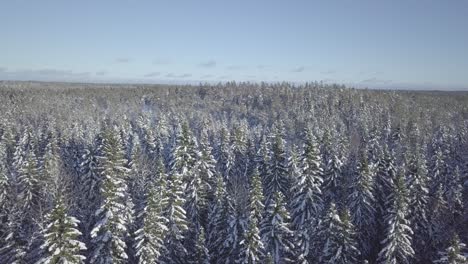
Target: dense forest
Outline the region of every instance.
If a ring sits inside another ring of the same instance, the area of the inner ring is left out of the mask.
[[[22,82],[0,82],[0,263],[276,263],[467,263],[468,221],[468,92],[395,91],[356,89],[314,82],[301,85],[286,83],[235,83],[188,85],[122,85]]]

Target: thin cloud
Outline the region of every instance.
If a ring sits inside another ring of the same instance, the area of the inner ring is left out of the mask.
[[[241,70],[246,68],[245,66],[237,65],[231,65],[225,68],[228,70]]]
[[[201,78],[211,78],[214,76],[210,74],[206,74],[206,75],[201,76]]]
[[[73,73],[72,71],[68,70],[47,69],[46,69],[42,69],[38,70],[25,70],[34,74],[45,75],[72,75]]]
[[[103,76],[107,74],[107,72],[103,70],[101,71],[97,71],[95,74],[98,76]]]
[[[208,60],[210,61],[203,62],[198,65],[199,66],[205,68],[211,68],[215,67],[217,63],[216,62],[215,60]]]
[[[150,72],[152,73],[145,74],[144,77],[155,77],[160,76],[161,73],[159,72]]]
[[[372,78],[366,79],[361,81],[361,83],[365,83],[380,84],[387,84],[392,82],[392,80],[387,80],[381,79],[374,77]]]
[[[153,60],[153,64],[156,65],[165,65],[170,64],[173,62],[170,59],[166,58],[157,58]]]
[[[332,69],[325,71],[321,72],[321,74],[327,75],[331,75],[336,73],[336,70],[330,70]]]
[[[268,67],[265,65],[257,65],[257,69],[264,69]]]
[[[291,71],[297,73],[302,72],[306,69],[305,68],[304,66],[300,66],[300,67],[295,68]]]
[[[76,80],[87,79],[92,74],[89,72],[76,72],[69,70],[54,69],[48,68],[43,69],[26,69],[4,72],[5,78],[11,79],[22,80],[61,80],[59,81],[66,80]]]
[[[116,61],[118,63],[127,63],[131,62],[131,59],[129,58],[117,58]]]
[[[232,77],[229,75],[221,75],[223,76],[219,76],[218,79],[222,80],[229,79]]]
[[[7,68],[5,67],[0,67],[0,72],[6,72],[7,70]]]
[[[189,73],[183,74],[179,74],[179,75],[171,73],[169,73],[165,75],[165,77],[170,78],[187,78],[192,76],[192,74],[187,74]]]

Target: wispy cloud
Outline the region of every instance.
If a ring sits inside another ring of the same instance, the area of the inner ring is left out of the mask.
[[[210,74],[205,74],[207,75],[202,75],[201,78],[211,78],[214,76]]]
[[[265,65],[257,65],[257,69],[261,69],[259,70],[264,69],[268,67]]]
[[[128,63],[132,61],[130,60],[132,59],[123,57],[121,58],[117,58],[116,61],[118,63]]]
[[[173,62],[168,58],[158,58],[154,59],[152,63],[155,65],[165,65],[170,64]]]
[[[328,70],[321,72],[321,74],[326,75],[331,75],[336,73],[336,70],[328,69],[330,70]]]
[[[220,76],[216,79],[224,80],[229,79],[232,77],[229,75],[221,75],[223,76]]]
[[[374,77],[367,79],[361,81],[361,83],[365,83],[378,84],[385,84],[392,83],[392,80],[387,80],[381,79]]]
[[[159,72],[150,72],[152,73],[145,74],[144,77],[155,77],[160,76],[161,73]]]
[[[98,70],[95,74],[98,76],[103,76],[107,74],[107,72],[103,70],[99,71]]]
[[[241,70],[246,68],[245,66],[239,65],[231,65],[225,68],[228,70]]]
[[[210,61],[203,62],[198,65],[200,67],[207,68],[211,68],[215,67],[217,63],[216,62],[215,60],[208,60]]]
[[[184,73],[186,74],[179,74],[169,73],[165,75],[165,77],[170,78],[187,78],[192,76],[192,74]]]
[[[91,72],[76,72],[69,70],[54,69],[50,68],[43,69],[25,69],[10,71],[6,71],[2,72],[2,78],[18,80],[51,80],[51,81],[55,80],[59,81],[68,80],[74,80],[87,79],[91,76]]]
[[[299,66],[299,67],[292,69],[292,73],[293,72],[297,73],[302,72],[306,69],[305,68],[304,66]]]

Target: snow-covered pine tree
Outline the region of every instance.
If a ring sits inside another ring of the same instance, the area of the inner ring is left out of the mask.
[[[231,171],[234,164],[234,158],[229,145],[229,141],[230,135],[229,131],[224,125],[221,129],[219,137],[219,146],[216,150],[216,158],[218,162],[217,167],[218,165],[218,170],[222,175],[225,179],[229,179],[230,174],[231,176]]]
[[[313,260],[312,241],[318,218],[321,213],[323,201],[321,195],[321,189],[320,167],[315,165],[320,163],[320,157],[317,152],[316,146],[312,143],[309,147],[305,149],[302,158],[302,163],[293,152],[291,163],[291,172],[293,179],[293,184],[290,192],[292,195],[290,205],[292,227],[295,232],[296,254],[297,261],[301,263],[308,263]],[[306,154],[306,150],[313,153]],[[314,166],[309,167],[308,162]],[[307,157],[309,160],[305,161]]]
[[[128,224],[127,219],[131,208],[127,208],[127,199],[131,199],[128,193],[126,181],[128,170],[126,166],[128,162],[124,157],[124,151],[120,136],[115,128],[105,128],[103,137],[102,156],[99,157],[99,168],[101,172],[102,182],[101,188],[102,202],[100,207],[96,212],[97,221],[94,227],[91,231],[92,244],[91,253],[88,259],[92,263],[104,264],[115,263],[125,263],[128,258],[126,251],[127,247],[125,240],[128,234]]]
[[[78,225],[79,221],[74,217],[69,215],[68,211],[62,196],[60,193],[56,196],[55,205],[51,212],[46,217],[47,221],[47,225],[44,231],[44,241],[41,247],[44,253],[42,258],[37,263],[43,264],[56,263],[64,263],[77,264],[84,263],[85,257],[83,253],[86,248],[85,244],[79,240],[81,233],[78,229]]]
[[[289,194],[289,184],[288,180],[289,178],[288,174],[289,168],[289,160],[286,151],[286,142],[284,138],[284,128],[282,123],[278,122],[275,126],[274,132],[270,135],[270,143],[271,147],[269,157],[268,170],[266,176],[264,180],[265,186],[265,196],[267,201],[273,198],[273,195],[277,192],[281,192],[287,198]]]
[[[210,257],[209,252],[207,248],[206,241],[205,232],[203,227],[201,227],[201,228],[197,235],[197,240],[194,253],[188,261],[189,263],[198,264],[210,264]]]
[[[22,225],[23,223],[23,216],[22,207],[17,206],[9,213],[7,221],[6,232],[2,240],[0,251],[0,259],[2,264],[4,263],[27,264],[26,254],[28,249],[30,237],[26,232]]]
[[[262,215],[265,209],[264,200],[265,199],[263,193],[261,180],[259,172],[257,168],[255,168],[251,177],[250,191],[249,198],[249,208],[252,215],[256,220],[258,224],[259,223],[260,223],[262,219]]]
[[[164,211],[164,215],[167,219],[168,232],[165,241],[165,246],[168,250],[168,254],[162,258],[164,260],[171,263],[185,263],[187,255],[187,250],[184,245],[186,233],[188,231],[189,225],[186,212],[183,207],[186,202],[184,191],[183,174],[187,172],[188,168],[181,168],[180,171],[174,168],[169,179],[167,198],[168,197],[167,205]],[[182,146],[176,147],[176,152],[182,151]],[[184,162],[179,160],[173,164],[181,164]],[[182,157],[175,156],[176,159],[182,159]]]
[[[249,199],[249,213],[247,221],[248,223],[248,228],[244,232],[243,237],[240,243],[240,255],[236,262],[246,264],[261,263],[260,261],[263,259],[264,247],[260,237],[260,232],[258,226],[262,220],[262,216],[264,209],[263,199],[264,200],[260,175],[257,168],[255,168],[251,180]]]
[[[8,218],[8,214],[9,210],[12,205],[9,197],[11,194],[12,190],[10,189],[11,187],[10,173],[8,172],[7,161],[7,150],[6,145],[3,139],[0,143],[0,239],[4,236],[6,224]],[[2,243],[0,241],[0,247],[2,247]]]
[[[20,169],[18,177],[20,193],[20,201],[23,203],[24,211],[29,219],[33,219],[37,217],[42,214],[42,209],[41,205],[42,199],[40,191],[41,184],[40,179],[40,173],[38,165],[38,161],[36,156],[34,152],[34,146],[32,142],[27,151],[25,159],[23,165]]]
[[[318,260],[321,263],[357,263],[357,260],[360,254],[357,243],[355,240],[355,230],[349,218],[349,213],[346,208],[341,217],[339,214],[334,203],[331,203],[318,228],[316,236],[319,245],[317,253],[319,257]]]
[[[430,256],[427,251],[429,242],[429,224],[428,220],[429,192],[426,162],[423,152],[417,144],[409,155],[407,162],[409,208],[409,213],[408,218],[411,224],[411,227],[414,233],[413,246],[415,253],[415,259],[421,261],[431,261],[426,257]]]
[[[339,152],[332,146],[332,144],[329,132],[326,130],[322,138],[322,152],[321,150],[323,165],[323,183],[321,188],[322,190],[324,203],[328,203],[333,202],[336,204],[341,204],[343,190],[341,189],[343,185],[342,180],[342,170],[343,164],[342,160],[339,156]]]
[[[207,241],[209,253],[214,263],[219,263],[221,254],[222,247],[226,234],[227,227],[225,225],[225,212],[224,199],[226,195],[225,184],[223,180],[223,176],[218,174],[214,177],[216,177],[216,184],[214,193],[214,197],[209,206],[208,218],[207,229],[206,227],[207,235]]]
[[[77,206],[78,206],[80,225],[85,237],[84,241],[88,244],[91,239],[90,237],[91,231],[95,222],[95,212],[99,209],[101,202],[101,194],[100,190],[102,181],[102,175],[98,163],[98,157],[102,155],[102,135],[97,135],[94,143],[84,147],[79,166],[80,173],[79,186],[77,186],[79,198]]]
[[[199,154],[197,151],[197,143],[190,130],[188,123],[184,122],[181,126],[177,133],[176,142],[174,149],[172,151],[172,155],[170,164],[171,174],[173,175],[177,174],[180,175],[183,185],[184,190],[191,180],[194,172],[193,170]]]
[[[342,188],[343,183],[341,183],[342,179],[342,168],[343,164],[337,153],[333,153],[330,158],[330,159],[325,165],[323,173],[323,186],[322,184],[323,198],[325,203],[334,202],[338,204],[342,203],[341,199],[343,198],[341,196],[343,192]]]
[[[231,154],[232,152],[233,165],[230,176],[236,177],[235,181],[242,181],[246,180],[248,175],[246,175],[249,163],[247,159],[247,141],[245,128],[242,124],[234,127],[231,135],[230,142]]]
[[[464,264],[468,263],[468,259],[465,254],[466,254],[466,245],[460,241],[460,240],[457,234],[454,234],[450,242],[450,244],[444,251],[440,251],[439,254],[439,258],[433,263],[446,264]]]
[[[160,258],[165,252],[164,240],[168,231],[167,222],[168,222],[164,215],[164,210],[167,206],[168,201],[167,196],[166,183],[165,174],[160,175],[156,183],[152,183],[148,188],[146,198],[146,205],[137,217],[141,219],[143,225],[135,233],[135,254],[139,264],[144,264],[159,263]]]
[[[374,186],[374,196],[376,201],[375,210],[376,208],[377,230],[377,235],[380,235],[379,240],[382,240],[385,232],[386,227],[385,218],[389,209],[389,203],[387,202],[388,198],[392,193],[393,184],[396,177],[396,169],[395,158],[392,151],[389,151],[388,146],[384,143],[383,149],[378,162],[376,170],[375,179],[373,182]]]
[[[227,192],[224,199],[224,208],[223,210],[225,222],[224,225],[226,228],[226,233],[222,248],[221,255],[224,263],[234,263],[239,255],[240,247],[240,242],[242,239],[242,235],[246,232],[247,228],[247,224],[244,213],[246,208],[239,204],[240,199],[236,199],[231,192]]]
[[[269,201],[266,209],[265,216],[262,221],[260,230],[262,239],[266,252],[270,253],[272,257],[273,263],[277,264],[282,263],[287,263],[292,261],[292,257],[294,253],[294,234],[290,227],[290,217],[288,212],[286,209],[283,196],[278,190]]]
[[[270,143],[265,135],[263,135],[260,140],[259,145],[259,147],[256,154],[255,162],[260,174],[264,188],[265,190],[266,188],[266,182],[267,178],[268,170],[270,147]]]
[[[447,190],[445,194],[450,212],[455,215],[460,215],[463,209],[463,202],[462,198],[463,192],[463,188],[461,184],[460,175],[460,170],[458,166],[457,165],[454,171],[453,171],[449,177],[449,180],[447,184]]]
[[[387,200],[387,206],[388,210],[385,216],[386,230],[384,238],[381,242],[383,249],[379,252],[378,259],[378,263],[393,264],[401,263],[404,264],[411,263],[414,255],[414,251],[412,247],[412,238],[413,232],[409,224],[408,218],[408,192],[405,182],[403,169],[400,169],[394,182],[392,185],[392,191]]]
[[[440,145],[436,145],[432,156],[430,162],[429,178],[431,179],[430,188],[430,195],[434,195],[438,187],[442,187],[444,196],[448,190],[449,174],[449,168],[446,162],[446,154]]]
[[[428,253],[432,253],[432,256],[426,256],[426,258],[430,258],[434,259],[436,257],[435,255],[440,249],[444,247],[450,238],[449,235],[452,233],[448,232],[453,228],[452,224],[453,222],[451,218],[448,218],[451,214],[449,210],[448,204],[444,196],[443,186],[439,186],[436,190],[434,194],[430,197],[429,210],[430,214],[428,215],[429,225],[428,231],[429,233],[429,240],[431,248]]]
[[[236,262],[242,264],[260,264],[263,259],[264,250],[264,246],[262,241],[260,237],[260,232],[258,227],[259,221],[258,223],[257,217],[255,211],[251,209],[248,219],[248,229],[244,233],[243,239],[240,242],[240,253],[239,257]]]
[[[369,259],[373,251],[378,250],[375,248],[376,240],[375,238],[376,234],[375,203],[373,188],[373,176],[369,167],[366,150],[365,148],[360,151],[360,158],[355,172],[349,186],[349,194],[347,200],[347,205],[350,210],[350,217],[352,222],[355,226],[357,231],[357,239],[360,251],[361,251],[363,259]]]
[[[40,175],[40,179],[39,179],[41,187],[40,190],[40,195],[42,198],[45,209],[47,209],[52,205],[53,199],[51,190],[53,187],[53,185],[59,175],[61,167],[61,162],[59,154],[59,149],[56,136],[52,133],[50,133],[44,151],[44,153],[41,157],[39,163],[40,167],[39,171]]]
[[[200,149],[199,156],[196,163],[196,171],[200,178],[202,183],[202,187],[200,191],[206,196],[207,202],[213,200],[216,183],[215,174],[216,176],[216,161],[213,155],[213,151],[209,141],[208,135],[207,131],[203,131],[202,136],[200,142]],[[208,211],[208,205],[207,203],[204,208],[202,208],[205,223]]]

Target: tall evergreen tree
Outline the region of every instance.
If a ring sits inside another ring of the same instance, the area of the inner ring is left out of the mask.
[[[464,256],[464,252],[466,249],[466,245],[460,241],[459,237],[455,234],[452,239],[449,246],[443,251],[439,251],[439,259],[438,259],[433,263],[448,264],[464,264],[468,263],[468,259],[465,254]]]
[[[127,247],[125,241],[128,234],[128,217],[130,208],[127,208],[126,201],[131,198],[128,193],[126,182],[126,175],[128,172],[127,161],[124,157],[124,151],[120,136],[117,132],[115,128],[108,128],[104,131],[102,155],[99,158],[99,164],[102,176],[101,194],[103,198],[100,208],[96,211],[97,221],[91,232],[92,244],[92,251],[89,258],[90,263],[97,263],[101,264],[112,263],[125,263],[128,258]]]
[[[411,244],[413,232],[409,224],[408,218],[408,195],[404,177],[403,171],[400,171],[397,176],[390,195],[387,200],[389,210],[387,211],[385,216],[386,228],[385,238],[381,242],[383,247],[379,254],[378,259],[379,263],[388,263],[392,264],[401,263],[412,263],[412,259],[414,254],[414,251]]]
[[[146,200],[146,204],[138,217],[142,219],[142,227],[135,232],[135,247],[136,255],[138,259],[138,263],[142,264],[159,263],[160,258],[165,252],[164,240],[168,231],[167,220],[163,214],[168,202],[167,196],[165,175],[162,174],[156,183],[152,183],[147,191]]]
[[[166,237],[165,243],[168,253],[163,259],[172,263],[184,263],[188,252],[184,245],[184,241],[189,224],[186,211],[183,207],[186,202],[184,193],[183,176],[184,175],[175,170],[169,179],[167,198],[168,197],[166,209],[165,207],[164,214],[167,220],[168,233]]]
[[[55,201],[55,206],[51,212],[46,217],[48,223],[44,231],[44,242],[41,247],[45,252],[44,256],[36,263],[66,263],[75,264],[84,263],[85,257],[83,253],[86,248],[85,244],[78,239],[81,233],[78,229],[78,225],[79,221],[74,217],[69,215],[62,197],[59,193]]]
[[[281,192],[287,198],[289,193],[288,188],[289,188],[288,175],[288,168],[289,162],[285,147],[286,141],[285,143],[284,136],[283,125],[280,123],[276,125],[276,126],[274,131],[270,137],[271,142],[271,146],[269,162],[268,169],[265,180],[265,194],[267,201],[273,198],[273,195],[277,192]]]
[[[411,227],[414,232],[414,240],[415,259],[422,261],[431,261],[427,259],[428,255],[429,227],[428,215],[429,197],[429,193],[426,162],[423,155],[422,151],[416,146],[414,153],[410,154],[407,167],[408,180],[409,210],[408,218],[411,224]]]
[[[261,224],[261,235],[265,248],[266,252],[270,253],[272,257],[273,263],[277,264],[282,263],[287,263],[292,261],[292,257],[294,253],[294,249],[293,232],[290,228],[290,217],[288,212],[285,207],[285,204],[283,200],[283,196],[280,192],[276,192],[267,206],[265,216]]]
[[[322,208],[321,185],[322,181],[321,176],[320,158],[315,143],[309,141],[304,149],[301,160],[297,160],[293,155],[292,164],[292,168],[296,168],[293,172],[293,186],[291,190],[292,196],[290,205],[291,211],[292,226],[295,232],[297,258],[302,263],[307,263],[313,259],[312,241],[318,218],[321,213]]]
[[[338,212],[334,203],[331,203],[329,208],[318,228],[317,237],[320,241],[320,245],[319,249],[321,249],[315,253],[320,254],[319,261],[321,263],[356,263],[359,255],[360,255],[355,238],[355,234],[354,227],[350,221],[349,217],[349,213],[346,209],[340,218]]]
[[[208,246],[209,254],[212,258],[212,261],[216,263],[220,262],[220,258],[222,247],[225,237],[226,230],[225,221],[225,216],[226,218],[224,207],[225,209],[224,201],[226,195],[225,184],[221,175],[216,175],[216,184],[214,193],[214,197],[210,204],[209,208],[207,228],[207,235],[206,237]]]
[[[369,259],[375,248],[376,225],[375,212],[375,201],[373,187],[373,176],[368,164],[366,149],[363,149],[360,153],[360,160],[358,164],[356,172],[354,173],[349,187],[348,206],[350,210],[352,223],[356,226],[357,234],[357,239],[362,255],[363,259]]]

